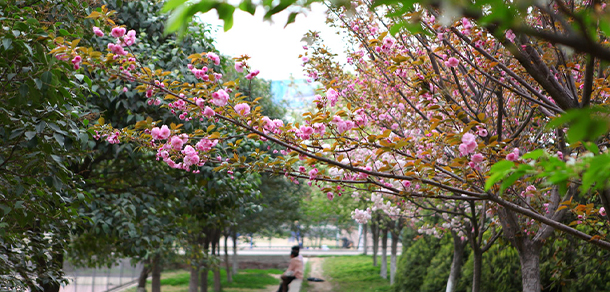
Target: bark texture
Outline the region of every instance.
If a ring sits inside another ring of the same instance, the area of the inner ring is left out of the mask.
[[[381,264],[380,275],[383,279],[387,279],[387,250],[388,231],[388,227],[384,227],[381,232],[382,232],[381,237],[382,235],[382,245]]]

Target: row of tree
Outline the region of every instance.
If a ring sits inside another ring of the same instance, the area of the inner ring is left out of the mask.
[[[278,231],[278,226],[298,220],[300,202],[307,190],[281,177],[236,172],[232,175],[217,173],[209,163],[197,173],[185,173],[157,163],[153,152],[140,150],[136,145],[99,143],[94,140],[98,134],[88,128],[91,123],[105,123],[120,127],[132,127],[142,120],[173,124],[172,128],[190,129],[209,126],[198,121],[185,122],[169,112],[148,107],[142,93],[121,90],[135,85],[119,80],[102,83],[92,81],[106,76],[100,72],[76,71],[70,55],[50,55],[66,38],[79,38],[81,44],[98,45],[105,41],[95,37],[91,27],[95,23],[86,16],[97,9],[114,10],[113,19],[135,31],[142,61],[175,71],[174,76],[183,76],[189,70],[181,63],[187,56],[200,51],[214,51],[213,41],[209,36],[210,27],[200,24],[191,25],[182,39],[163,33],[166,16],[159,14],[163,2],[83,1],[0,1],[3,27],[11,28],[0,32],[0,81],[2,85],[0,113],[0,288],[9,290],[58,291],[61,283],[66,283],[63,272],[64,260],[80,266],[98,267],[111,264],[125,257],[146,263],[138,285],[143,288],[148,275],[152,274],[154,291],[159,291],[161,269],[169,254],[183,251],[189,260],[193,277],[191,291],[207,291],[207,270],[214,270],[214,289],[219,292],[220,237],[224,235],[227,276],[237,271],[237,259],[233,258],[233,267],[228,267],[227,237],[237,242],[237,233],[245,234],[267,230],[270,234]],[[242,90],[252,96],[262,96],[267,115],[281,119],[285,110],[271,102],[269,82],[257,79]],[[229,78],[239,75],[225,57],[215,69]],[[262,143],[247,139],[235,150],[246,155]],[[223,141],[236,143],[240,134],[233,139]]]

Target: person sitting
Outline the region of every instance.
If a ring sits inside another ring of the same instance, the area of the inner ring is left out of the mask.
[[[288,285],[295,279],[303,279],[303,262],[297,258],[300,256],[298,251],[292,250],[290,256],[291,258],[288,269],[282,274],[281,278],[282,282],[280,285],[278,292],[288,292]]]
[[[292,251],[296,251],[299,254],[297,258],[301,261],[302,265],[304,261],[303,258],[303,257],[300,253],[300,246],[298,245],[296,245],[292,247]]]

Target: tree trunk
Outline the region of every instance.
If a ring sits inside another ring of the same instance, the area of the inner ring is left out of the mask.
[[[197,292],[198,289],[197,289],[199,282],[199,270],[198,268],[191,265],[190,271],[189,290],[187,291],[192,292]]]
[[[152,275],[152,286],[151,291],[154,292],[161,292],[161,285],[160,281],[161,277],[161,265],[160,260],[161,260],[159,255],[156,255],[153,260]]]
[[[473,249],[473,273],[472,288],[472,292],[478,292],[480,291],[480,287],[482,272],[482,257],[483,253],[480,248],[475,248],[477,249]]]
[[[363,228],[363,247],[364,247],[363,251],[363,255],[367,255],[367,240],[368,234],[367,229],[368,231],[368,225],[366,224],[362,224]]]
[[[214,288],[214,290],[215,292],[219,292],[222,290],[221,283],[220,267],[219,266],[215,266],[213,269]]]
[[[374,219],[371,223],[371,229],[373,244],[373,256],[372,254],[373,260],[373,266],[377,266],[377,257],[379,245],[379,227],[376,219],[376,215],[374,215]]]
[[[219,265],[214,265],[212,266],[213,276],[213,283],[214,291],[217,292],[221,292],[221,284],[220,269]],[[214,234],[214,238],[212,240],[212,255],[219,255],[220,253],[220,236],[221,234],[220,230],[216,230]]]
[[[51,261],[49,264],[52,266],[56,266],[55,269],[59,270],[63,270],[64,252],[63,248],[61,245],[57,244],[57,245],[53,246],[52,251],[51,249],[52,255]],[[55,282],[44,284],[43,285],[43,291],[46,292],[58,292],[60,291],[60,287],[59,283]]]
[[[138,279],[137,292],[146,292],[146,282],[150,271],[148,267],[146,262],[143,263],[143,268]]]
[[[202,270],[201,272],[200,279],[200,292],[207,292],[208,290],[208,280],[209,268],[207,264],[206,264]]]
[[[238,265],[237,244],[237,233],[236,229],[232,229],[233,246],[232,265],[232,274],[235,275],[238,273]]]
[[[397,251],[398,237],[395,232],[392,233],[391,244],[391,250],[390,271],[390,284],[394,284],[395,277],[397,266]]]
[[[527,292],[540,292],[541,290],[540,270],[539,266],[540,254],[540,247],[530,247],[519,251],[519,256],[521,265],[522,283],[523,287],[522,291]]]
[[[387,279],[387,246],[388,232],[388,228],[386,227],[382,229],[382,245],[381,264],[380,275],[383,279]]]
[[[454,252],[449,276],[447,281],[446,292],[455,292],[457,287],[461,272],[462,268],[463,260],[464,249],[467,241],[462,241],[455,231],[451,231],[454,243]]]
[[[541,287],[539,261],[540,253],[542,246],[542,241],[534,241],[522,234],[522,232],[515,214],[503,208],[498,208],[498,214],[503,230],[504,235],[518,251],[521,267],[521,269],[523,292],[541,292]],[[546,229],[544,225],[538,232],[536,237],[540,236],[540,240],[543,240],[552,234],[552,229]],[[545,233],[541,235],[541,232]]]
[[[232,277],[231,268],[229,260],[228,249],[228,234],[226,234],[224,238],[224,249],[225,257],[224,262],[225,260],[225,265],[227,277],[227,283],[232,283]]]

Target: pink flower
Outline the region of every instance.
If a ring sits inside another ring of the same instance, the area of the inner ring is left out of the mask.
[[[160,129],[158,127],[154,127],[151,131],[151,136],[156,140],[160,139],[159,136]]]
[[[456,58],[452,57],[451,57],[444,63],[449,67],[457,67],[459,63],[459,62]]]
[[[120,44],[117,44],[109,43],[107,46],[109,50],[113,53],[117,55],[127,55],[127,53],[124,49]]]
[[[136,40],[136,34],[135,30],[129,30],[123,39],[123,43],[127,46],[130,46],[134,44]]]
[[[518,148],[514,148],[512,153],[510,153],[506,156],[506,160],[511,161],[516,161],[519,157],[520,152]]]
[[[237,113],[242,116],[246,116],[246,115],[250,114],[250,107],[248,104],[244,103],[236,104],[234,108]]]
[[[195,101],[195,104],[202,109],[204,109],[205,104],[205,100],[201,98],[197,98]]]
[[[118,38],[119,38],[125,35],[126,29],[122,27],[114,27],[111,31],[111,36]]]
[[[465,133],[462,138],[461,141],[465,144],[476,143],[476,138],[473,134],[469,133]]]
[[[151,130],[151,134],[154,140],[163,140],[168,138],[171,132],[169,128],[165,125],[164,125],[160,127],[162,128],[155,127]]]
[[[509,41],[514,43],[514,40],[516,36],[512,31],[513,30],[507,30],[505,36],[507,37],[505,38],[509,40]]]
[[[301,139],[309,139],[312,134],[314,133],[314,129],[313,128],[309,126],[304,125],[300,127],[300,135],[299,135]]]
[[[467,18],[462,18],[462,25],[464,29],[470,30],[472,28],[472,24],[470,22]]]
[[[99,28],[94,26],[93,29],[94,34],[99,37],[103,37],[104,35],[103,31]]]
[[[186,156],[183,158],[183,162],[186,167],[199,164],[200,160],[200,157],[196,154],[194,155],[190,155]],[[191,147],[189,146],[188,146],[186,147]]]
[[[198,155],[197,151],[191,145],[187,145],[182,151],[183,154],[187,156],[189,156]]]
[[[307,57],[302,57],[302,61],[305,63],[309,61],[309,58]]]
[[[478,153],[474,154],[471,158],[471,161],[476,164],[478,164],[482,162],[483,162],[484,158],[482,154]]]
[[[207,55],[208,59],[212,60],[213,61],[215,65],[220,65],[220,57],[216,54],[212,52],[208,52]]]
[[[173,136],[170,140],[170,142],[172,146],[173,149],[177,150],[181,150],[184,143],[183,139],[177,136]]]
[[[235,69],[236,71],[241,73],[242,72],[243,72],[245,65],[243,62],[236,62],[235,65]]]
[[[485,128],[479,127],[477,131],[477,134],[482,137],[486,137],[488,134],[487,130]]]
[[[203,112],[203,115],[209,118],[213,117],[215,114],[214,110],[207,106],[206,106]]]
[[[332,201],[334,197],[334,194],[332,192],[328,192],[327,194],[327,198]]]
[[[338,92],[336,91],[332,88],[331,88],[327,90],[326,95],[328,100],[330,101],[331,105],[331,106],[335,106],[335,105],[338,100]]]
[[[218,140],[209,140],[205,138],[203,138],[196,144],[196,148],[201,151],[206,151],[206,152],[212,149],[218,142]]]
[[[602,216],[606,216],[607,215],[606,211],[604,207],[601,207],[599,210],[599,214]]]
[[[260,72],[259,70],[253,70],[253,71],[246,75],[246,79],[250,80],[257,76]]]
[[[212,103],[217,106],[223,106],[227,104],[229,98],[229,94],[223,89],[220,89],[212,94]]]
[[[313,126],[314,132],[320,135],[323,135],[325,132],[325,125],[321,123],[314,123]]]
[[[469,133],[465,133],[462,138],[462,144],[459,145],[459,149],[460,153],[464,156],[475,151],[478,146],[477,141],[476,143],[476,138],[473,134]]]
[[[557,155],[560,160],[563,160],[564,158],[564,156],[562,152],[560,150],[559,152],[558,150]]]
[[[309,179],[312,180],[316,177],[318,173],[318,169],[317,168],[313,168],[315,169],[310,170],[308,174],[309,174]]]

